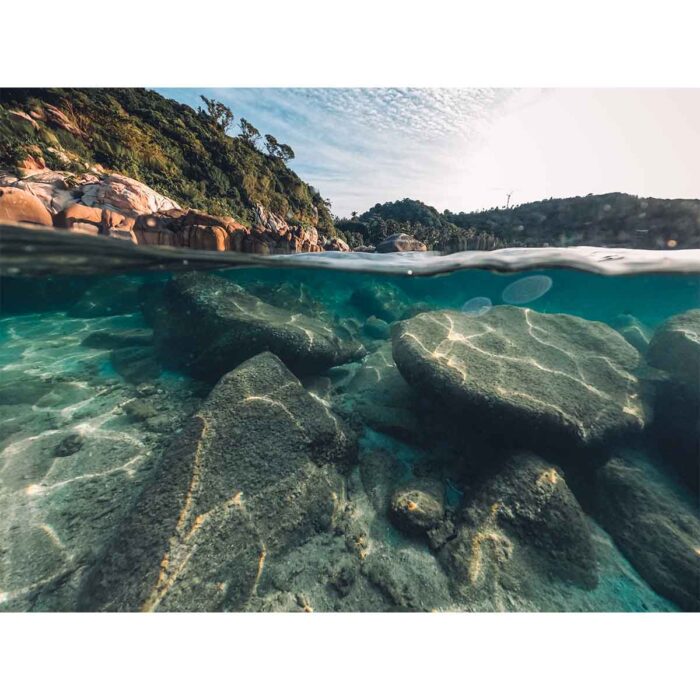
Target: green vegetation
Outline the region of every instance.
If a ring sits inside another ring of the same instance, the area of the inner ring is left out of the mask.
[[[354,247],[361,245],[376,245],[388,236],[400,233],[406,233],[425,243],[429,249],[448,251],[471,249],[483,250],[504,247],[507,243],[493,233],[480,232],[471,227],[463,228],[449,221],[434,208],[416,200],[406,199],[399,201],[376,205],[358,217],[354,211],[351,219],[336,219],[335,224],[337,229],[343,232],[348,243]]]
[[[32,89],[3,89],[0,95],[0,167],[14,167],[32,152],[32,147],[39,146],[49,167],[80,172],[95,164],[139,180],[183,205],[203,210],[216,215],[231,215],[248,225],[252,224],[252,209],[256,201],[289,221],[317,226],[324,235],[337,235],[329,209],[321,195],[297,176],[285,163],[295,156],[291,148],[271,137],[274,148],[266,155],[255,148],[260,135],[255,127],[244,119],[240,120],[241,135],[228,135],[234,124],[234,115],[228,107],[214,100],[205,99],[205,108],[197,110],[144,89]],[[12,115],[11,110],[36,115],[35,122]],[[58,108],[66,118],[64,124],[51,108]]]
[[[360,216],[336,220],[336,227],[343,231],[352,245],[375,245],[387,235],[402,232],[415,236],[431,248],[441,250],[487,249],[508,246],[559,246],[580,245],[613,246],[636,248],[700,248],[700,200],[642,198],[622,193],[611,193],[601,195],[545,200],[507,208],[496,208],[479,212],[465,213],[441,212],[419,201],[407,199],[376,205]]]
[[[609,193],[568,198],[544,200],[508,208],[498,208],[480,212],[452,214],[449,210],[444,212],[445,219],[462,228],[473,228],[482,232],[495,234],[508,240],[521,241],[523,245],[600,245],[636,248],[700,248],[700,200],[644,198],[622,193]]]

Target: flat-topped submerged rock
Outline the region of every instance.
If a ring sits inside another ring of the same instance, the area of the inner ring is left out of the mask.
[[[315,373],[332,366],[357,359],[366,353],[360,344],[339,338],[332,326],[319,319],[268,304],[248,293],[241,287],[219,276],[199,273],[188,273],[174,279],[166,286],[161,313],[153,313],[155,341],[166,361],[181,367],[194,376],[210,380],[214,380],[256,354],[267,351],[274,353],[295,373]]]
[[[633,373],[640,360],[638,352],[608,325],[563,314],[541,314],[526,308],[500,306],[479,317],[452,311],[424,313],[396,325],[392,331],[393,357],[402,375],[411,385],[463,412],[470,423],[495,432],[516,443],[544,445],[553,444],[597,448],[644,428],[646,417],[637,379]]]

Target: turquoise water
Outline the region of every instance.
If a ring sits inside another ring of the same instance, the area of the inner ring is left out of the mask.
[[[694,267],[664,274],[601,274],[563,267],[551,252],[550,261],[519,272],[464,268],[432,276],[419,257],[373,256],[384,268],[372,269],[361,257],[315,256],[316,269],[305,267],[305,255],[283,265],[197,272],[198,262],[158,271],[83,276],[4,269],[0,339],[0,607],[5,610],[383,611],[475,610],[667,611],[699,608],[698,454],[700,399],[700,277]]]

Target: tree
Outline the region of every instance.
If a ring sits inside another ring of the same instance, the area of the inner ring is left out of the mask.
[[[286,162],[294,158],[295,156],[294,152],[291,147],[286,144],[278,144],[278,155],[282,160]]]
[[[267,133],[265,136],[266,147],[268,154],[272,157],[278,158],[285,162],[294,158],[295,156],[294,152],[291,147],[286,144],[279,143],[275,137]]]
[[[265,145],[269,155],[273,157],[277,157],[278,155],[279,144],[276,138],[270,134],[266,134],[264,138],[265,138]]]
[[[245,119],[241,117],[240,121],[241,137],[246,143],[254,147],[261,135],[258,129]]]
[[[208,98],[204,95],[200,95],[206,106],[206,110],[199,109],[200,113],[206,115],[219,129],[225,133],[233,124],[234,120],[234,115],[231,109],[221,102]]]

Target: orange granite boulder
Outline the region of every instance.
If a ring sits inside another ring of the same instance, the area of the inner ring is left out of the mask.
[[[52,226],[52,219],[50,214],[39,199],[30,193],[14,187],[0,187],[0,221],[35,224],[47,226]]]

